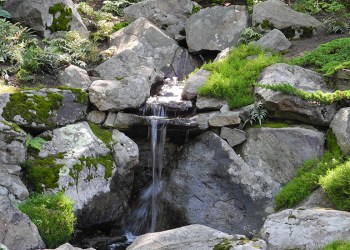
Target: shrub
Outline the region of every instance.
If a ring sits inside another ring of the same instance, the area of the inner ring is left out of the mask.
[[[324,190],[334,203],[338,209],[350,211],[350,160],[332,170],[328,171],[326,175],[320,178],[320,184]]]
[[[254,31],[250,26],[249,28],[245,28],[243,32],[241,34],[241,38],[239,39],[239,43],[244,44],[249,44],[251,42],[259,40],[263,35]]]
[[[31,196],[25,203],[19,205],[19,209],[24,213],[27,214],[32,221],[38,228],[40,234],[46,245],[50,248],[54,248],[70,240],[74,231],[74,227],[76,222],[76,218],[73,212],[73,202],[66,196],[62,192],[54,195],[47,195],[39,194]]]
[[[330,42],[322,44],[314,50],[310,52],[305,53],[305,55],[301,57],[296,58],[291,62],[303,66],[315,66],[318,71],[322,72],[325,76],[329,76],[335,73],[339,70],[343,68],[350,68],[350,38],[341,38],[339,39],[335,39]]]
[[[203,68],[210,71],[211,73],[206,83],[199,89],[198,94],[203,95],[212,96],[218,98],[225,98],[228,102],[230,108],[238,108],[254,103],[253,86],[259,77],[262,70],[268,66],[281,61],[280,55],[272,54],[267,55],[262,48],[259,48],[252,45],[242,45],[230,51],[228,57],[222,60],[204,65]]]
[[[331,243],[326,245],[322,250],[346,250],[350,249],[350,241],[344,241],[336,240]]]

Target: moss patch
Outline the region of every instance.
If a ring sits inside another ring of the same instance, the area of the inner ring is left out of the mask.
[[[62,104],[63,96],[60,94],[48,92],[47,96],[43,96],[28,92],[17,92],[10,95],[10,100],[4,108],[3,111],[3,116],[6,120],[14,122],[14,116],[19,115],[30,124],[34,122],[37,124],[43,124],[49,127],[52,126],[52,122],[50,121],[51,115],[53,110],[57,110]]]
[[[265,122],[267,123],[263,123],[260,125],[256,124],[249,127],[252,128],[263,128],[261,127],[268,128],[285,128],[290,127],[290,125],[286,123],[278,122]]]
[[[328,244],[321,249],[323,250],[349,250],[350,248],[350,241],[345,241],[338,240],[334,241],[332,243]]]
[[[213,250],[230,250],[232,245],[231,246],[231,241],[228,239],[224,239],[223,241],[219,243],[214,246]]]
[[[63,164],[57,164],[55,159],[63,159],[63,154],[58,154],[56,155],[50,156],[43,158],[36,158],[27,160],[22,166],[25,170],[30,184],[34,191],[41,192],[45,189],[52,189],[58,187],[59,174],[60,168],[64,166]]]
[[[112,147],[113,142],[114,142],[112,138],[112,133],[108,130],[103,129],[101,128],[97,125],[89,122],[90,123],[88,123],[92,131],[107,147],[111,149]]]
[[[13,130],[18,133],[22,133],[24,132],[19,126],[14,123],[10,122],[3,120],[5,121],[2,121],[4,124],[8,126]]]
[[[63,31],[69,31],[70,27],[69,22],[71,21],[72,17],[71,18],[72,12],[71,8],[63,6],[60,2],[55,5],[50,7],[49,9],[49,13],[53,15],[53,22],[51,26],[48,28],[52,31],[50,32]]]
[[[85,105],[89,104],[88,103],[88,93],[85,91],[81,89],[77,88],[73,88],[64,86],[60,86],[59,89],[64,90],[69,90],[74,94],[75,98],[75,103],[79,103]]]

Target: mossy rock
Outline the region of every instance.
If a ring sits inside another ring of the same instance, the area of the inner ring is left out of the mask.
[[[63,31],[68,31],[70,30],[70,26],[69,24],[72,18],[72,9],[68,7],[63,6],[60,2],[55,5],[50,7],[49,9],[49,13],[53,15],[53,20],[52,25],[48,28],[52,31],[50,32]]]
[[[3,109],[2,115],[6,120],[14,123],[27,130],[38,132],[76,122],[85,118],[88,100],[86,92],[74,89],[65,90],[51,89],[42,89],[40,90],[21,91],[10,94],[9,101]]]

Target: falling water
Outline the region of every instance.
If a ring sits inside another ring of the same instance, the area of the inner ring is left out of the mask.
[[[131,213],[129,217],[126,229],[133,234],[138,235],[148,232],[154,232],[156,228],[158,215],[160,207],[159,206],[159,198],[162,188],[163,183],[161,178],[162,176],[163,163],[164,147],[166,135],[166,122],[164,118],[166,117],[166,111],[162,106],[156,105],[151,105],[146,108],[151,110],[152,116],[149,117],[150,125],[151,150],[152,156],[152,183],[146,188],[142,192],[136,208]]]

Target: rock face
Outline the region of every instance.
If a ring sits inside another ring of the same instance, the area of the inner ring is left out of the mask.
[[[296,12],[283,2],[278,0],[270,0],[254,5],[253,9],[252,22],[254,27],[261,31],[271,30],[275,28],[283,32],[286,37],[289,38],[310,37],[315,33],[322,33],[325,31],[325,27],[322,22],[307,14],[303,13]]]
[[[6,196],[10,194],[19,200],[23,200],[28,197],[29,193],[26,187],[22,182],[19,177],[21,169],[19,165],[25,161],[26,150],[25,145],[26,136],[25,132],[14,124],[4,121],[0,123],[0,189],[4,189],[1,194]]]
[[[344,154],[349,155],[350,153],[350,136],[349,134],[350,108],[341,108],[335,116],[330,126],[337,139],[337,143],[341,149]]]
[[[306,160],[319,158],[323,153],[324,140],[325,140],[323,133],[309,129],[294,127],[289,128],[252,128],[247,130],[247,139],[242,148],[242,156],[246,163],[254,168],[257,173],[268,176],[272,178],[272,183],[269,184],[272,196],[274,196],[281,186],[291,180],[295,173],[295,169],[301,165]]]
[[[311,208],[315,207],[328,208],[336,209],[336,207],[332,201],[322,189],[323,188],[318,188],[309,195],[309,197],[308,197],[299,204],[298,207],[305,208]]]
[[[246,133],[242,130],[238,129],[233,129],[226,127],[222,127],[221,130],[220,137],[226,140],[231,147],[233,147],[242,143],[247,139]]]
[[[186,40],[190,51],[194,51],[197,52],[203,50],[220,51],[233,46],[237,45],[241,33],[248,24],[248,14],[245,6],[237,6],[222,7],[218,6],[201,10],[198,13],[194,14],[187,20],[185,28],[186,34]]]
[[[262,38],[255,42],[255,45],[263,47],[264,49],[271,50],[277,52],[282,52],[288,50],[292,44],[291,43],[285,36],[282,32],[277,29],[273,29],[272,31],[262,37]]]
[[[80,88],[85,90],[88,89],[92,82],[91,81],[86,70],[80,68],[74,65],[71,65],[64,69],[64,70],[59,76],[59,80],[60,84],[68,87],[75,88]]]
[[[138,148],[136,144],[119,131],[115,131],[112,136],[113,142],[109,145],[104,144],[101,140],[96,137],[86,122],[83,122],[56,129],[50,132],[45,132],[42,136],[51,138],[51,140],[43,143],[42,148],[39,154],[39,159],[50,159],[50,157],[54,157],[51,168],[59,168],[59,173],[57,177],[57,184],[54,183],[52,187],[55,191],[65,190],[65,194],[75,201],[75,212],[78,218],[78,222],[79,226],[84,227],[92,226],[98,224],[115,221],[120,218],[125,211],[129,197],[131,186],[130,179],[132,176],[131,167],[137,162],[138,154]],[[112,152],[110,147],[114,147]]]
[[[266,243],[262,240],[252,241],[241,235],[229,235],[227,234],[202,225],[191,225],[166,231],[154,233],[149,233],[138,237],[132,245],[127,248],[127,250],[147,249],[148,250],[159,250],[163,249],[172,250],[184,249],[189,250],[212,250],[216,244],[223,242],[226,238],[230,242],[232,249],[243,249],[247,250],[262,249],[266,250]]]
[[[23,214],[14,206],[13,206],[8,198],[4,196],[0,196],[0,241],[10,249],[22,250],[35,249],[41,249],[46,247],[40,236],[36,226],[32,223],[27,215]]]
[[[175,40],[179,40],[184,39],[183,33],[185,25],[186,20],[191,14],[194,5],[191,0],[181,0],[177,1],[167,0],[149,0],[141,2],[132,5],[124,9],[124,18],[128,21],[133,21],[140,17],[143,17],[149,20],[160,28],[164,28]]]
[[[269,90],[264,88],[256,87],[255,92],[264,102],[265,106],[269,112],[269,116],[271,116],[284,119],[295,120],[317,125],[328,126],[334,117],[337,109],[336,109],[335,105],[327,105],[303,100],[299,97],[293,96],[276,91]],[[291,66],[283,63],[279,63],[268,67],[261,73],[261,79],[258,83],[263,85],[288,84],[298,89],[309,92],[312,92],[320,90],[324,92],[331,92],[326,87],[326,83],[320,75],[315,72],[296,66]]]
[[[174,167],[166,184],[164,192],[164,203],[170,214],[176,218],[176,225],[182,225],[199,223],[226,232],[241,233],[248,234],[253,232],[261,227],[271,195],[269,198],[269,186],[267,185],[268,177],[261,175],[255,171],[255,167],[248,166],[234,151],[227,143],[218,136],[211,132],[206,132],[197,137],[185,146]]]
[[[239,112],[231,111],[227,111],[229,112],[219,113],[215,113],[209,116],[209,125],[213,127],[220,127],[234,125],[239,125],[241,121],[241,120],[239,116]]]
[[[89,33],[75,7],[74,3],[70,0],[49,0],[45,1],[35,0],[10,0],[5,3],[4,7],[11,15],[14,20],[24,23],[27,26],[45,36],[49,36],[51,33],[62,30],[69,30],[76,31],[86,38]],[[69,24],[64,24],[66,20]]]
[[[196,107],[200,110],[220,110],[226,103],[226,101],[222,99],[208,97],[202,96],[198,96],[197,99],[196,103]]]
[[[9,100],[3,110],[2,115],[5,119],[25,128],[36,131],[42,131],[48,129],[73,123],[82,120],[86,114],[88,100],[87,95],[84,91],[77,91],[53,89],[43,89],[39,90],[34,90],[17,92],[10,95]]]
[[[55,250],[83,250],[83,249],[78,247],[74,247],[70,244],[68,243],[66,243],[54,249],[51,250]],[[93,248],[88,248],[86,249],[84,250],[96,250]],[[49,250],[51,249],[43,249],[45,250]]]
[[[140,64],[148,67],[152,69],[156,68],[164,73],[166,78],[176,76],[181,80],[189,73],[193,71],[197,65],[196,61],[189,55],[187,51],[179,46],[176,41],[163,31],[143,17],[141,17],[126,27],[112,34],[110,44],[116,48],[115,55],[117,55],[123,51],[130,50],[134,52],[136,56],[136,61]],[[127,65],[130,61],[126,61]],[[120,78],[124,76],[116,76]],[[100,71],[99,66],[97,71]]]
[[[261,236],[268,244],[269,249],[274,250],[280,250],[282,245],[284,249],[306,249],[310,250],[319,249],[325,245],[335,240],[350,240],[350,230],[349,226],[350,222],[350,213],[341,211],[320,209],[295,209],[297,210],[288,209],[269,216],[261,230]]]
[[[210,72],[203,69],[201,69],[187,79],[185,88],[184,89],[182,94],[182,98],[186,100],[192,100],[196,98],[197,96],[198,89],[203,85],[204,85],[210,75]]]

